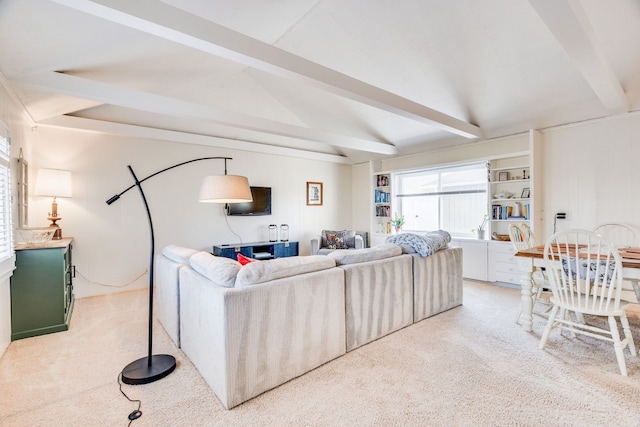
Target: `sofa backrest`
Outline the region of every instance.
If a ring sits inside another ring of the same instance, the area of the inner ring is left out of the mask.
[[[176,245],[169,245],[164,247],[162,251],[162,255],[175,262],[180,264],[189,265],[189,258],[200,251],[196,251],[198,250],[183,247]]]
[[[235,287],[244,287],[269,281],[332,268],[336,266],[335,260],[321,255],[315,255],[311,256],[306,256],[288,257],[249,263],[242,267],[237,276]]]
[[[326,255],[326,257],[334,259],[337,265],[342,265],[366,262],[387,258],[394,257],[402,254],[402,248],[397,245],[389,243],[385,243],[370,248],[342,250],[336,250]]]
[[[251,262],[243,266],[238,262],[229,258],[215,256],[206,252],[198,252],[190,257],[189,262],[193,269],[217,285],[225,287],[244,287],[279,279],[316,271],[326,270],[335,267],[336,263],[334,259],[319,255],[287,257],[261,261]]]
[[[193,269],[210,280],[217,285],[225,287],[234,287],[238,273],[242,267],[240,263],[230,258],[215,256],[207,252],[198,252],[190,258],[190,264]]]

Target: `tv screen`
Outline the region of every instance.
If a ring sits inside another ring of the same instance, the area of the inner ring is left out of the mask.
[[[227,205],[227,215],[234,216],[248,216],[267,215],[271,215],[271,187],[250,187],[252,195],[253,201],[245,203],[235,203]]]

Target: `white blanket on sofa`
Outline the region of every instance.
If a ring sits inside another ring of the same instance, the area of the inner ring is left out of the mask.
[[[450,233],[443,230],[439,230],[435,231],[427,232],[423,234],[403,233],[387,238],[385,243],[393,243],[402,247],[404,253],[417,253],[422,256],[428,256],[442,249],[447,247],[451,239]]]

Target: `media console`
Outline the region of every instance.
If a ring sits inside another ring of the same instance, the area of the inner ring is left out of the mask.
[[[289,241],[285,242],[258,242],[238,244],[213,245],[213,255],[225,257],[237,260],[237,254],[239,253],[247,257],[260,260],[294,256],[298,256],[298,242]]]

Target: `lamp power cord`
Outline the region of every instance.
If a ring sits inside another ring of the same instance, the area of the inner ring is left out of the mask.
[[[131,402],[137,402],[138,404],[138,408],[127,415],[129,420],[128,426],[131,426],[132,422],[141,417],[142,413],[140,409],[141,407],[141,400],[137,399],[132,399],[123,391],[121,377],[122,379],[122,372],[120,372],[118,376],[119,389],[122,394],[126,398]]]
[[[120,285],[112,285],[104,283],[94,281],[88,278],[79,270],[75,269],[76,274],[81,277],[89,283],[105,287],[116,288],[124,288],[133,284],[137,281],[142,277],[148,273],[148,269],[146,267],[143,272],[128,282],[124,284]]]
[[[228,216],[226,213],[226,204],[220,206],[222,206],[223,214],[223,216],[225,219],[226,224],[228,228],[231,232],[233,234],[238,238],[240,244],[242,244],[242,239],[231,227],[229,223]]]

